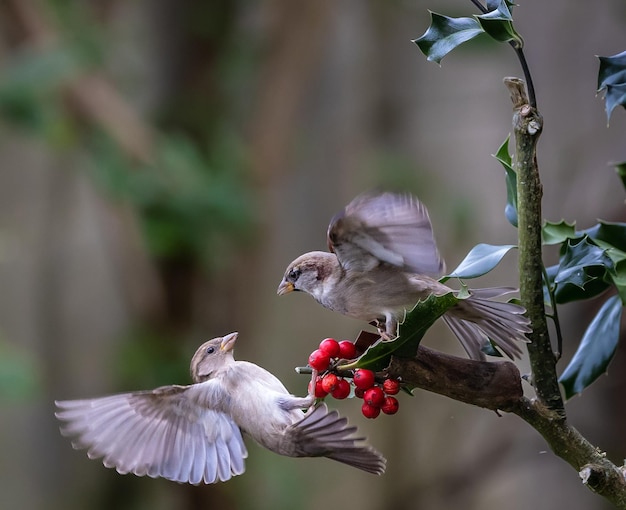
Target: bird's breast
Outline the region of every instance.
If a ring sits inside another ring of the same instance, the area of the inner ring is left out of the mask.
[[[395,268],[382,266],[372,270],[363,272],[354,272],[348,271],[331,286],[327,287],[318,301],[328,309],[359,319],[369,321],[381,318],[389,311],[395,311],[399,314],[404,314],[405,309],[410,309],[421,299],[425,298],[441,285],[430,278],[403,272]]]

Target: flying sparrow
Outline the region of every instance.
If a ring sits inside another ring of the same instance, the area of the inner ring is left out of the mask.
[[[174,385],[161,387],[154,390],[133,392],[86,400],[57,401],[56,417],[62,422],[61,433],[72,438],[75,449],[86,448],[89,458],[102,458],[106,467],[115,467],[120,474],[133,473],[139,476],[162,477],[176,482],[196,484],[225,481],[244,472],[244,460],[248,454],[242,436],[243,431],[264,447],[278,454],[293,457],[327,457],[374,474],[383,474],[386,461],[374,448],[363,443],[363,438],[354,436],[357,427],[347,425],[347,420],[323,405],[301,412],[313,404],[314,396],[294,397],[275,376],[255,364],[234,359],[233,350],[238,334],[232,333],[203,343],[191,360],[191,374],[194,384],[187,386]]]
[[[444,271],[444,265],[436,246],[427,209],[412,194],[385,193],[359,195],[331,220],[327,233],[329,252],[315,251],[303,254],[288,265],[277,292],[281,295],[294,291],[305,291],[324,307],[345,315],[377,324],[384,339],[396,338],[398,325],[417,302],[431,295],[445,295],[453,290],[435,279]],[[461,300],[442,317],[444,321],[457,337],[471,359],[485,359],[483,349],[490,339],[511,358],[520,356],[522,352],[519,342],[528,342],[524,334],[530,331],[524,308],[516,304],[494,301],[493,298],[513,292],[511,287],[470,290],[470,297]]]

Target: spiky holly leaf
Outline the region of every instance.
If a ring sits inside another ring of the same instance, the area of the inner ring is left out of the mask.
[[[543,243],[548,245],[563,243],[561,250],[561,260],[559,264],[546,268],[549,284],[555,289],[555,278],[561,272],[556,290],[556,300],[561,303],[593,297],[608,288],[612,282],[626,304],[626,224],[601,221],[591,228],[581,231],[575,231],[575,225],[562,221],[558,223],[545,222],[542,231]],[[586,243],[580,244],[579,256],[585,251],[585,255],[581,260],[577,260],[571,247],[584,239]],[[548,288],[544,285],[544,296],[547,304],[551,304],[549,300]],[[575,275],[574,281],[567,277],[567,273]],[[612,260],[613,268],[607,259]],[[578,284],[583,281],[582,289]],[[563,267],[568,268],[563,274]]]
[[[616,106],[620,105],[626,108],[626,51],[609,57],[598,56],[600,63],[598,75],[598,92],[605,91],[605,108],[607,115],[607,121],[610,120],[611,113]]]
[[[598,224],[584,231],[593,241],[599,248],[603,249],[609,258],[613,261],[614,267],[613,271],[607,272],[605,279],[613,283],[617,290],[623,302],[626,302],[626,224],[600,221]]]
[[[583,231],[584,234],[586,234],[595,241],[602,241],[626,253],[626,223],[610,222],[600,220],[599,223],[592,227]]]
[[[582,234],[577,234],[575,230],[575,223],[568,223],[564,220],[560,221],[562,222],[556,223],[545,221],[542,227],[542,241],[544,245],[553,245],[562,243],[569,239],[573,238],[582,237]]]
[[[490,6],[494,8],[490,12],[476,16],[483,30],[494,39],[499,42],[512,42],[516,47],[523,47],[523,41],[520,35],[515,29],[513,25],[513,19],[509,7],[509,3],[505,0],[501,0],[497,2],[491,2]]]
[[[517,175],[512,165],[512,159],[508,147],[510,138],[510,134],[493,156],[503,165],[505,172],[505,178],[507,194],[507,202],[505,208],[505,216],[509,222],[515,227],[518,227],[517,206]]]
[[[558,380],[564,387],[566,398],[570,398],[582,391],[592,383],[601,375],[606,372],[608,366],[614,355],[619,339],[620,323],[622,311],[622,303],[618,296],[611,296],[603,305],[585,332],[580,344],[574,356]]]
[[[607,289],[611,283],[610,274],[614,269],[614,263],[607,254],[605,250],[590,242],[587,235],[580,239],[568,239],[563,246],[559,264],[546,269],[549,279],[549,283],[555,290],[556,303],[565,303],[577,300],[587,299],[597,295]]]
[[[483,30],[476,19],[467,17],[457,18],[448,17],[431,11],[431,24],[425,33],[420,37],[412,41],[417,45],[427,58],[427,60],[438,63],[451,51],[463,43],[468,41],[483,33]]]
[[[511,249],[516,248],[516,245],[500,245],[478,244],[472,249],[461,263],[457,267],[457,268],[448,275],[444,276],[440,281],[444,282],[451,278],[470,279],[478,277],[487,273],[497,266],[502,259]]]
[[[609,57],[599,56],[600,66],[598,76],[598,91],[602,90],[607,84],[626,83],[626,51],[617,54]]]
[[[451,292],[440,296],[431,295],[426,300],[418,302],[414,308],[408,313],[405,320],[400,324],[398,337],[394,340],[385,342],[380,341],[369,347],[357,361],[350,364],[339,367],[340,370],[356,368],[367,368],[374,371],[384,370],[389,364],[392,354],[404,357],[414,357],[425,333],[437,319],[458,302],[459,298]]]

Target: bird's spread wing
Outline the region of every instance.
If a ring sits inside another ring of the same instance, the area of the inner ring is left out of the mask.
[[[190,386],[166,386],[155,390],[121,394],[86,400],[57,401],[57,418],[62,421],[61,432],[72,439],[74,448],[87,448],[89,458],[102,458],[105,466],[115,467],[120,474],[133,473],[139,476],[161,477],[178,482],[195,484],[224,481],[244,472],[244,463],[247,453],[239,428],[229,416],[216,408],[220,398],[224,398],[214,380]]]
[[[328,231],[328,239],[329,249],[336,254],[341,265],[346,269],[361,271],[370,270],[381,262],[387,263],[409,272],[437,276],[443,271],[444,265],[439,255],[433,236],[430,220],[425,206],[410,194],[399,194],[387,192],[378,194],[364,194],[356,198],[331,220]]]
[[[285,431],[285,439],[284,444],[296,449],[287,455],[312,457],[324,456],[360,469],[373,474],[381,474],[385,472],[386,461],[382,455],[372,447],[364,443],[364,438],[355,436],[356,426],[349,426],[345,417],[341,417],[336,410],[329,411],[327,405],[323,404],[307,412],[303,419],[289,426]]]

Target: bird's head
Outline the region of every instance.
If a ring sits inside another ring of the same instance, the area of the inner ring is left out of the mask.
[[[327,279],[338,267],[337,257],[334,254],[325,252],[309,252],[295,259],[287,268],[283,278],[277,290],[278,295],[282,295],[295,291],[303,291],[317,298],[323,288],[323,284]]]
[[[196,383],[204,381],[211,378],[216,370],[220,369],[229,361],[233,361],[233,351],[238,335],[237,331],[222,337],[217,337],[206,342],[199,347],[193,357],[191,362],[190,369],[193,382]]]

